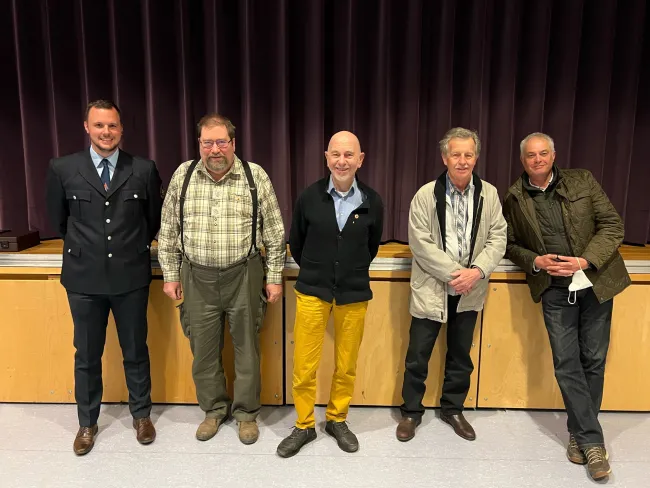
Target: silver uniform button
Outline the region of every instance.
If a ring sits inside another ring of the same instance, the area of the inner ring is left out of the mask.
[[[69,250],[66,252],[70,253],[71,251],[71,249],[67,249]]]
[[[110,223],[110,219],[106,219],[106,223]]]
[[[107,239],[110,241],[112,238],[112,236],[108,236]]]
[[[136,198],[138,198],[138,194],[134,194],[134,198],[138,199]]]
[[[75,199],[76,201],[77,198],[75,194],[73,197],[73,199]]]
[[[108,256],[110,259],[112,257],[112,253],[109,253]]]
[[[107,200],[105,203],[106,206],[109,206],[109,202]]]

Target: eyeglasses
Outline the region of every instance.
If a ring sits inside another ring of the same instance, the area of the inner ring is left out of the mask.
[[[233,140],[231,139],[229,140],[218,140],[214,141],[210,140],[199,140],[202,147],[206,149],[211,149],[215,144],[218,148],[222,149],[226,149],[231,141]]]

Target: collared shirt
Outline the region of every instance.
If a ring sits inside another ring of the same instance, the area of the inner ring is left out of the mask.
[[[110,161],[108,165],[109,169],[110,180],[113,177],[116,167],[119,156],[119,148],[115,150],[115,152],[106,158],[102,156],[97,153],[91,145],[90,152],[91,158],[101,179],[103,168],[101,164],[104,158]]]
[[[473,206],[474,188],[473,179],[471,179],[465,190],[461,192],[451,181],[447,174],[446,181],[446,227],[445,232],[446,250],[446,254],[454,261],[465,267],[469,266],[469,256],[471,241],[471,231],[473,223]],[[457,220],[460,200],[464,201],[464,212],[460,217],[464,224],[464,232],[462,236],[462,241],[459,247],[459,238],[457,230]],[[452,286],[448,286],[448,294],[453,295],[457,294]],[[462,252],[458,250],[462,248]]]
[[[366,198],[362,191],[358,187],[357,182],[355,178],[349,191],[345,193],[339,192],[333,185],[332,177],[330,176],[327,192],[333,197],[338,227],[340,231],[343,229],[351,213],[360,206]]]
[[[551,175],[551,177],[547,183],[546,186],[542,187],[535,185],[528,178],[528,182],[530,186],[539,190],[543,192],[546,191],[553,181],[554,179],[554,170],[552,170]]]
[[[247,180],[240,158],[236,157],[230,170],[218,182],[209,174],[202,161],[197,164],[186,192],[184,208],[184,244],[187,258],[197,264],[218,268],[224,268],[246,257],[250,251],[253,204]],[[281,284],[286,255],[286,242],[284,225],[274,189],[266,172],[257,164],[249,163],[258,194],[257,247],[264,247],[266,252],[265,267],[268,284]],[[187,161],[176,170],[171,181],[163,204],[158,256],[166,283],[180,280],[180,269],[182,261],[182,251],[180,239],[179,199],[184,179],[191,161]]]

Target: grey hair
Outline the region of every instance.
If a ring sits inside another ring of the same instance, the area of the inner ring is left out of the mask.
[[[439,141],[440,149],[441,153],[445,156],[447,156],[449,151],[449,144],[451,140],[455,138],[462,139],[471,139],[475,142],[475,147],[476,157],[480,156],[481,143],[477,132],[467,129],[461,127],[457,127],[449,130],[445,135],[442,140]]]
[[[538,138],[545,139],[548,143],[553,154],[555,152],[555,148],[553,139],[548,135],[544,133],[539,132],[535,132],[530,134],[523,139],[520,144],[520,156],[524,157],[524,149],[529,140],[533,138]]]

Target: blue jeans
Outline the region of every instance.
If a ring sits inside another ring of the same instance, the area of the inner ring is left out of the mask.
[[[602,403],[605,365],[609,345],[613,300],[609,300],[601,304],[591,288],[579,291],[574,305],[568,304],[569,288],[552,286],[545,291],[542,296],[543,313],[552,351],[555,374],[566,408],[568,417],[567,428],[581,448],[605,445],[602,429],[597,417]]]

